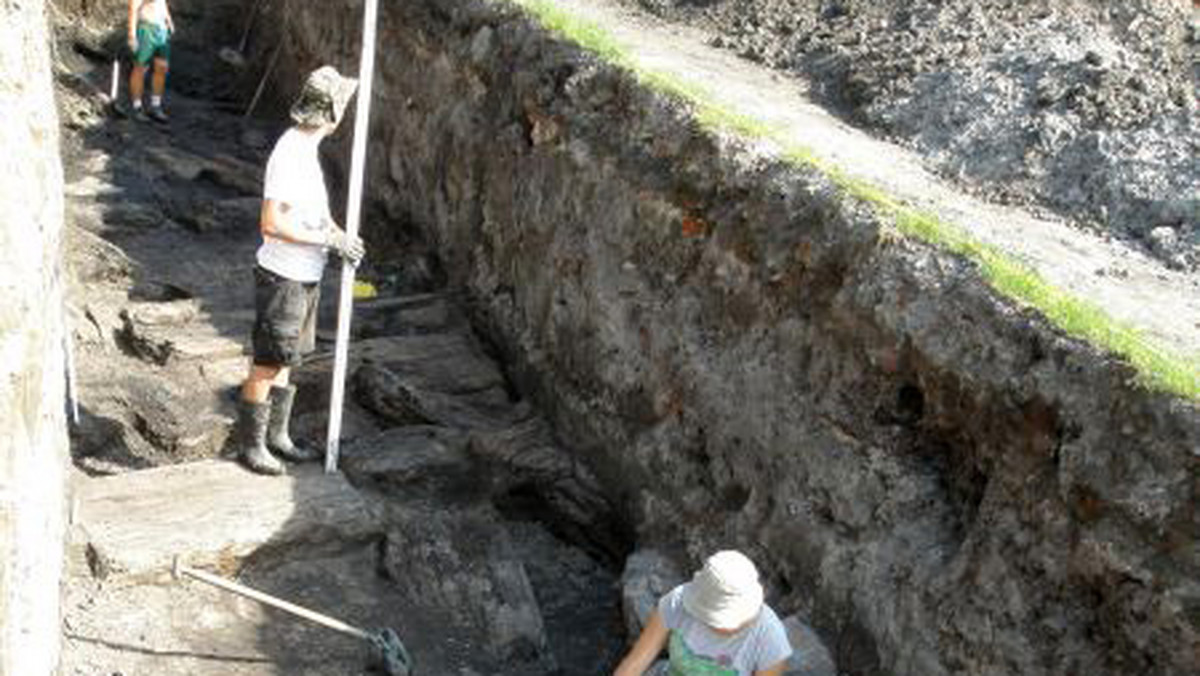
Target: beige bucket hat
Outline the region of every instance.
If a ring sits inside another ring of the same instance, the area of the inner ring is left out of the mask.
[[[733,550],[724,550],[711,555],[705,562],[703,568],[696,572],[691,582],[686,583],[682,592],[682,605],[692,616],[711,627],[726,630],[736,629],[757,616],[763,604],[764,594],[756,567],[745,555]]]
[[[357,88],[358,80],[340,75],[334,67],[326,65],[319,68],[310,74],[290,111],[290,117],[297,126],[310,127],[339,123],[347,106]]]

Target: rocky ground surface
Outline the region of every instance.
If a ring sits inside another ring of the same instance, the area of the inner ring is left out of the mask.
[[[1200,12],[1181,0],[1143,0],[1115,3],[1093,0],[1057,0],[1035,3],[1009,0],[621,0],[626,4],[705,29],[710,43],[800,78],[814,97],[852,122],[917,150],[937,171],[965,188],[1001,204],[1026,204],[1131,242],[1175,268],[1195,271],[1200,265],[1200,182],[1197,74],[1200,70]]]

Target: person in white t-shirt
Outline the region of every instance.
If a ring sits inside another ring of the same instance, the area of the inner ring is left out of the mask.
[[[356,266],[364,254],[362,241],[345,233],[332,218],[318,152],[319,143],[335,130],[356,87],[356,80],[340,76],[334,68],[326,66],[311,73],[290,112],[294,125],[279,138],[269,159],[264,180],[264,197],[259,226],[264,240],[256,255],[255,284],[256,321],[253,332],[253,360],[242,388],[235,441],[241,461],[252,471],[264,474],[281,474],[285,467],[276,456],[297,462],[316,459],[321,454],[315,449],[295,444],[290,438],[289,422],[297,391],[290,383],[290,370],[314,349],[319,288],[329,249]]]
[[[614,676],[642,676],[664,649],[668,649],[670,661],[668,676],[781,676],[792,651],[784,625],[772,609],[763,602],[764,594],[755,565],[740,552],[725,549],[710,556],[691,581],[677,587],[662,597],[632,649],[615,670]]]

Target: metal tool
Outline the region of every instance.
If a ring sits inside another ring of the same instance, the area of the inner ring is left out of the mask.
[[[176,579],[186,576],[278,609],[342,633],[367,641],[375,648],[378,665],[389,676],[413,676],[413,664],[410,656],[396,633],[390,627],[374,632],[369,632],[338,620],[209,573],[182,565],[176,556],[173,567],[173,574]]]

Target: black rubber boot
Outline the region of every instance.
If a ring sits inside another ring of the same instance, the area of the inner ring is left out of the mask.
[[[320,453],[314,449],[303,445],[297,445],[290,439],[289,424],[297,388],[292,384],[284,387],[272,386],[270,392],[270,418],[267,437],[267,444],[270,450],[284,459],[296,462],[316,460],[320,457]]]
[[[253,472],[268,475],[281,475],[284,471],[284,465],[270,453],[266,445],[267,428],[270,415],[270,406],[266,403],[255,403],[242,400],[239,404],[239,417],[237,435],[237,441],[239,445],[239,456],[243,464]]]

